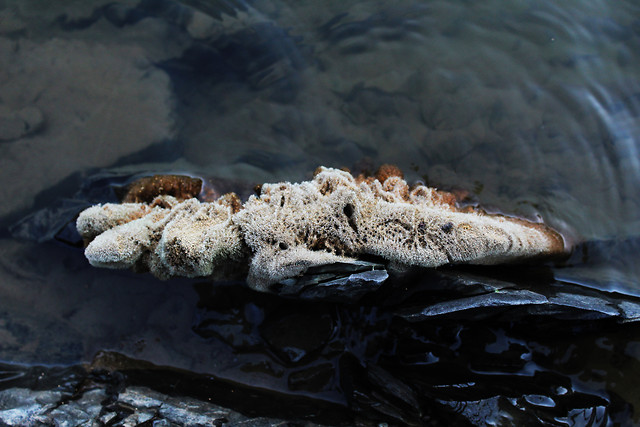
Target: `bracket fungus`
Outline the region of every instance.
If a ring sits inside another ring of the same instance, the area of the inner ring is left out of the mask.
[[[354,176],[343,170],[319,167],[312,181],[261,185],[258,195],[251,196],[243,205],[233,192],[212,201],[201,201],[195,198],[180,199],[163,193],[149,202],[96,205],[82,212],[77,221],[77,229],[88,244],[84,253],[91,264],[98,267],[129,268],[150,272],[160,278],[210,276],[232,271],[248,271],[247,281],[252,288],[264,291],[301,275],[311,267],[341,263],[352,263],[361,258],[383,258],[391,269],[409,266],[434,267],[450,264],[499,264],[565,254],[564,242],[560,234],[543,224],[505,216],[488,214],[478,209],[458,207],[452,194],[421,185],[410,188],[397,168],[384,165],[374,177]]]

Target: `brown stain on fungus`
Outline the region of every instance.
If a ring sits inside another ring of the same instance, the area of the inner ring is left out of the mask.
[[[357,184],[364,183],[370,186],[376,180],[383,184],[391,177],[397,177],[403,180],[404,175],[400,168],[395,165],[389,164],[383,164],[377,169],[375,173],[371,174],[371,165],[367,163],[367,167],[356,167],[355,170],[360,172],[354,175],[354,177]],[[345,171],[350,173],[349,168],[341,168]],[[316,173],[314,173],[314,178],[317,173],[320,169],[316,169]]]
[[[126,188],[126,193],[122,199],[122,203],[151,203],[157,196],[166,195],[172,196],[181,201],[192,198],[197,197],[201,191],[202,185],[202,179],[181,175],[155,175],[141,178],[129,184]]]
[[[232,215],[243,209],[242,202],[238,196],[234,193],[227,193],[222,196],[218,199],[218,203],[222,204],[231,208]]]
[[[494,215],[508,218],[509,221],[522,224],[524,226],[539,230],[541,232],[547,236],[551,241],[550,247],[547,255],[556,255],[565,256],[567,248],[565,244],[565,240],[559,232],[544,223],[538,223],[529,221],[525,219],[503,215]],[[546,257],[543,254],[542,258]]]
[[[443,204],[448,205],[454,208],[457,206],[457,200],[456,196],[452,193],[445,191],[440,190],[436,190],[434,196],[436,198]]]
[[[382,164],[375,173],[375,177],[380,183],[384,183],[389,177],[398,177],[402,179],[404,178],[404,175],[400,168],[395,165],[389,164]]]

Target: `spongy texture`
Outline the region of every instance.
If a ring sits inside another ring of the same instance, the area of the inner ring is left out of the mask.
[[[85,250],[85,254],[91,264],[98,267],[147,269],[160,278],[167,278],[173,276],[184,276],[191,277],[213,275],[217,267],[224,263],[246,257],[245,249],[237,228],[231,221],[232,207],[223,203],[201,203],[196,199],[191,199],[181,202],[170,196],[160,196],[150,205],[139,203],[130,203],[119,205],[108,204],[90,208],[81,213],[77,223],[78,230],[84,238],[89,239],[99,230],[113,226],[94,238]],[[113,215],[113,220],[108,221],[109,215]]]
[[[420,186],[410,189],[402,177],[387,173],[382,183],[375,178],[353,177],[347,172],[335,169],[319,168],[314,180],[295,184],[289,183],[263,184],[260,196],[252,196],[241,208],[236,197],[221,197],[217,202],[205,203],[192,199],[181,202],[170,196],[157,197],[151,204],[138,203],[96,206],[88,209],[79,216],[77,227],[84,238],[93,240],[86,249],[86,257],[95,266],[146,268],[159,277],[184,276],[210,276],[230,261],[249,261],[248,283],[258,290],[269,290],[273,284],[302,273],[310,267],[337,262],[348,262],[362,255],[374,255],[387,259],[391,265],[433,267],[445,264],[495,264],[564,253],[564,242],[559,234],[542,224],[457,207],[451,194]]]
[[[247,244],[255,254],[250,267],[250,278],[253,286],[262,289],[283,278],[294,276],[309,266],[338,261],[349,261],[345,258],[368,254],[380,256],[395,264],[431,267],[452,263],[494,264],[553,254],[562,253],[564,245],[561,237],[546,226],[508,217],[488,215],[481,212],[464,212],[457,209],[450,195],[420,185],[411,191],[405,181],[396,176],[390,176],[383,184],[374,179],[355,180],[349,173],[334,169],[320,168],[313,181],[298,184],[284,183],[263,185],[260,197],[252,196],[234,217]]]
[[[118,225],[127,223],[144,216],[150,212],[151,208],[147,204],[131,203],[124,203],[122,204],[109,204],[93,206],[81,212],[76,222],[76,227],[79,233],[86,239],[90,240],[110,229]]]
[[[212,275],[215,269],[225,263],[245,256],[243,245],[238,229],[232,222],[232,208],[228,205],[217,203],[202,203],[195,199],[190,199],[176,205],[171,212],[163,222],[164,227],[161,233],[157,233],[160,238],[156,248],[150,255],[149,266],[151,271],[162,277],[181,276],[191,277]]]

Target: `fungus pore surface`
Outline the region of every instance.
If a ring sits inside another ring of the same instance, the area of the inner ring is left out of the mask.
[[[564,254],[563,237],[546,225],[500,215],[490,215],[478,210],[457,208],[453,195],[420,185],[410,189],[397,168],[385,166],[373,177],[353,177],[349,172],[320,167],[312,181],[261,185],[260,195],[251,196],[242,206],[235,195],[225,195],[214,202],[202,202],[194,198],[181,201],[169,195],[158,196],[150,203],[131,203],[98,205],[83,211],[76,222],[78,230],[88,244],[85,254],[93,266],[147,270],[161,278],[176,276],[211,276],[228,269],[228,265],[248,264],[248,284],[257,290],[269,290],[273,284],[302,273],[312,266],[341,262],[350,262],[361,256],[372,255],[386,259],[392,268],[409,266],[432,267],[448,264],[496,264]]]

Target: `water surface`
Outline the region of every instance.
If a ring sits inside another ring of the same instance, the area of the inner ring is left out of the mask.
[[[329,323],[309,326],[328,334],[301,363],[278,351],[287,345],[270,342],[269,327],[284,329],[303,320],[293,304],[187,280],[158,281],[148,276],[89,268],[80,249],[54,238],[53,224],[63,225],[85,204],[111,200],[108,183],[139,173],[185,172],[249,182],[308,179],[317,166],[396,163],[409,179],[445,189],[464,190],[486,209],[544,221],[559,229],[573,243],[586,242],[567,263],[550,268],[551,279],[639,297],[640,175],[640,7],[635,2],[571,1],[350,1],[330,2],[248,1],[60,1],[47,5],[40,1],[0,0],[0,175],[0,252],[0,359],[8,363],[62,365],[89,361],[102,350],[115,351],[140,360],[345,405],[370,419],[399,420],[392,415],[367,412],[372,403],[350,401],[349,389],[376,390],[393,377],[427,400],[388,404],[406,417],[415,408],[450,407],[476,424],[491,420],[501,424],[500,412],[563,424],[586,424],[578,419],[639,421],[631,379],[638,376],[638,328],[567,326],[547,340],[530,335],[528,323],[471,326],[465,322],[425,327],[408,328],[388,312],[378,313],[376,300],[362,308],[312,304],[311,311]],[[463,365],[464,376],[427,384],[411,380],[430,377],[429,363],[450,374]],[[348,365],[355,380],[367,378],[365,386],[349,386],[338,372]],[[41,228],[14,226],[39,211]],[[505,363],[493,368],[486,357],[505,353]],[[557,409],[532,418],[530,409],[550,407]],[[530,378],[527,387],[509,383],[517,376]],[[507,382],[497,387],[485,387],[504,373]],[[581,394],[572,401],[562,398],[562,389]],[[530,364],[506,367],[515,360],[531,360]],[[583,394],[602,399],[583,404]]]

